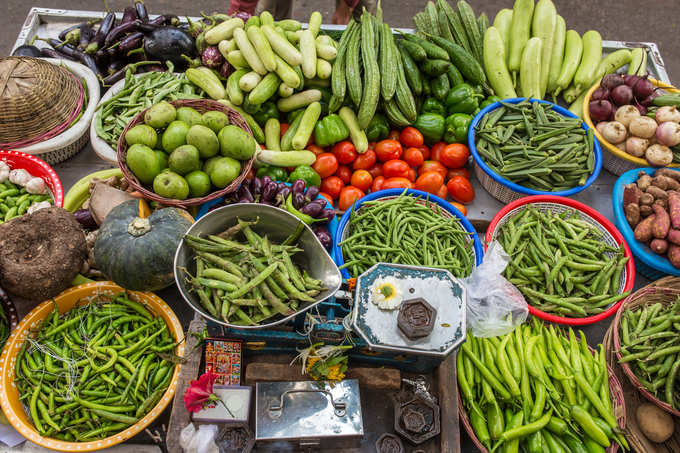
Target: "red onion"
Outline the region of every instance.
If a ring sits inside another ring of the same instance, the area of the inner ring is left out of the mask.
[[[618,106],[630,104],[633,99],[633,90],[629,86],[625,85],[619,85],[611,91],[611,100]]]
[[[648,97],[653,94],[655,89],[653,84],[645,77],[642,77],[633,87],[633,92],[637,100],[638,99],[643,99]]]
[[[609,101],[605,100],[599,100],[595,101],[591,101],[589,104],[589,110],[591,118],[596,122],[605,121],[609,120],[614,111],[613,105]]]
[[[602,80],[600,86],[610,91],[620,85],[624,84],[624,79],[618,74],[607,74]]]
[[[605,88],[600,87],[595,90],[591,96],[591,101],[606,100],[608,100],[610,95],[609,90]]]

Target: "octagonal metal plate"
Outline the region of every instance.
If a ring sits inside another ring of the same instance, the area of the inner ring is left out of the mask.
[[[352,324],[353,329],[368,343],[370,350],[398,352],[416,355],[424,355],[443,358],[454,350],[465,340],[466,330],[466,291],[461,281],[445,270],[431,268],[384,263],[377,263],[357,278]],[[397,322],[398,310],[382,310],[371,301],[372,286],[376,279],[390,276],[396,278],[399,282],[403,300],[421,297],[438,310],[433,331],[428,336],[411,340],[398,328]]]

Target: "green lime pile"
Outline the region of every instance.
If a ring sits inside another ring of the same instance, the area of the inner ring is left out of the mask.
[[[251,135],[237,126],[230,125],[227,115],[220,111],[209,111],[203,114],[190,107],[176,108],[168,102],[163,101],[152,106],[144,115],[144,123],[132,127],[124,137],[129,147],[127,151],[126,164],[142,184],[150,188],[158,195],[165,198],[180,199],[203,197],[215,190],[224,188],[241,174],[241,162],[249,160],[255,152],[257,144]]]

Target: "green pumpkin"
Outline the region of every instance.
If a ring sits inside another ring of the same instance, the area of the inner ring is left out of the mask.
[[[162,289],[174,283],[173,266],[175,251],[183,236],[192,223],[187,212],[173,207],[157,210],[147,216],[139,214],[149,212],[145,201],[129,200],[119,205],[110,211],[100,228],[94,249],[94,255],[97,266],[106,276],[117,284],[129,290],[144,291],[153,291]]]

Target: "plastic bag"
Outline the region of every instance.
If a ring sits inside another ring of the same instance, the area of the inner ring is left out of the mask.
[[[473,269],[471,275],[464,281],[467,291],[467,328],[476,337],[492,337],[507,334],[525,321],[528,315],[528,306],[523,296],[518,289],[501,275],[510,261],[510,257],[503,249],[499,242],[493,241],[488,247],[481,265]]]
[[[218,453],[219,449],[215,442],[218,430],[217,425],[200,425],[197,431],[191,423],[186,427],[184,428],[180,434],[180,444],[184,450],[185,453]]]

